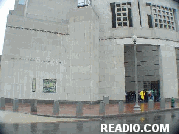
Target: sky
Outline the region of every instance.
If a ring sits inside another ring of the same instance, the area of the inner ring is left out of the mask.
[[[4,42],[5,29],[6,29],[7,16],[9,12],[9,10],[13,10],[14,8],[14,6],[15,0],[0,0],[0,55],[2,55],[2,51]]]
[[[14,8],[15,0],[0,0],[0,55],[2,55],[2,51],[4,42],[5,30],[6,28],[7,16],[9,12],[9,10],[13,10]],[[78,3],[80,3],[85,0],[78,0]]]

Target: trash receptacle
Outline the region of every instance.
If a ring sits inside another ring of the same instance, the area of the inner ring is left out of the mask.
[[[175,100],[172,96],[171,101],[171,107],[174,108],[175,106]]]
[[[103,100],[105,104],[109,104],[109,96],[103,96]]]

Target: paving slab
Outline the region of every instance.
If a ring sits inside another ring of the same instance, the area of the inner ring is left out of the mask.
[[[29,114],[19,113],[8,111],[0,111],[0,122],[11,124],[17,123],[21,124],[22,122],[22,124],[27,123],[32,123],[45,122],[43,123],[52,122],[70,122],[83,121],[87,121],[90,119],[85,119],[69,118],[60,118],[46,117],[34,115]]]

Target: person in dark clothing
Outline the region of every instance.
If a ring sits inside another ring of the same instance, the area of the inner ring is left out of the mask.
[[[148,102],[148,93],[149,92],[145,91],[145,102]]]
[[[126,92],[126,96],[125,94],[126,99],[126,103],[129,102],[129,92]]]

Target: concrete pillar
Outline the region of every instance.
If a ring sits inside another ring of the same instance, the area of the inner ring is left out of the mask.
[[[2,97],[0,99],[0,110],[5,110],[5,99],[6,98]]]
[[[123,101],[120,101],[119,104],[119,113],[123,113],[124,111],[124,106]]]
[[[133,0],[132,4],[131,2],[132,8],[132,15],[133,23],[133,27],[138,28],[140,28],[140,19],[138,5],[138,0]]]
[[[148,110],[153,110],[154,108],[154,102],[151,98],[148,102]]]
[[[165,109],[165,99],[163,97],[160,101],[160,109]]]
[[[176,9],[174,13],[175,19],[175,21],[176,31],[179,32],[179,19],[178,21],[179,17],[178,10]]]
[[[76,108],[76,116],[83,116],[83,106],[82,102],[78,102]]]
[[[16,97],[13,101],[13,112],[18,112],[19,105],[19,101]]]
[[[103,100],[105,104],[109,104],[109,96],[103,96]]]
[[[37,101],[38,100],[35,99],[31,100],[31,112],[37,112]]]
[[[105,104],[102,100],[100,103],[99,114],[101,114],[105,115]]]
[[[59,115],[59,101],[58,100],[54,100],[53,109],[53,115]]]
[[[148,25],[148,16],[146,15],[151,15],[151,11],[150,6],[146,6],[146,2],[142,0],[138,0],[140,4],[140,14],[142,27],[146,28],[150,27]]]
[[[160,45],[159,52],[159,63],[160,67],[159,71],[160,75],[160,92],[161,98],[178,98],[178,84],[177,73],[176,56],[175,47],[171,46],[169,45],[171,44],[166,44],[164,45]]]

